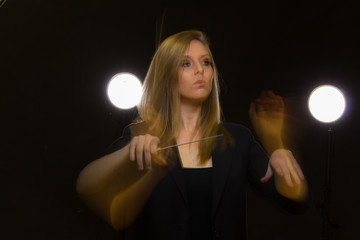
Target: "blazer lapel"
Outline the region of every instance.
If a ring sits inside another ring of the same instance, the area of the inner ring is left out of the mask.
[[[212,217],[214,217],[219,204],[222,197],[224,188],[231,168],[232,158],[230,151],[226,150],[221,150],[221,146],[217,146],[212,155],[213,167],[213,185],[212,212]]]
[[[228,149],[224,151],[219,143],[212,153],[213,174],[212,181],[213,191],[212,196],[213,194],[212,201],[212,216],[214,216],[221,199],[224,188],[229,174],[228,173],[230,170],[232,159],[232,154]],[[170,173],[174,180],[181,194],[183,199],[186,204],[188,203],[187,195],[186,182],[183,170],[182,169],[179,152],[178,153],[178,148],[174,148],[173,153],[174,158],[176,163],[176,166]]]
[[[177,147],[175,147],[173,151],[174,156],[175,160],[176,166],[170,173],[174,180],[186,204],[188,203],[187,199],[186,182],[183,170],[182,169],[179,153]]]

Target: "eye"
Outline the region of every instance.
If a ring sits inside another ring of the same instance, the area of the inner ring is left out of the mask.
[[[212,66],[212,64],[210,60],[209,59],[205,59],[202,61],[202,65],[207,66]]]
[[[185,60],[184,62],[183,60],[182,67],[184,68],[192,66],[191,65],[190,61]]]

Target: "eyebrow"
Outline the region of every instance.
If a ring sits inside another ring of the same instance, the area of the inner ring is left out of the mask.
[[[200,58],[205,57],[210,57],[210,54],[204,54],[200,56]],[[184,58],[191,58],[190,55],[184,55]]]

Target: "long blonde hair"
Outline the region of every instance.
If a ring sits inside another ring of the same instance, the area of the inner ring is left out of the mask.
[[[158,47],[153,57],[143,84],[143,95],[140,103],[138,107],[139,111],[140,117],[147,125],[147,132],[160,138],[161,145],[166,146],[172,144],[176,138],[179,131],[181,118],[180,113],[180,96],[178,92],[178,72],[182,64],[184,55],[192,40],[198,40],[205,46],[210,56],[213,70],[212,89],[209,96],[203,103],[198,125],[201,137],[207,137],[217,134],[220,122],[220,117],[221,113],[219,99],[219,86],[218,73],[209,46],[209,42],[206,35],[202,32],[197,30],[189,30],[174,34],[164,40]],[[209,158],[214,144],[214,140],[200,141],[199,150],[199,155],[201,160],[205,160]]]

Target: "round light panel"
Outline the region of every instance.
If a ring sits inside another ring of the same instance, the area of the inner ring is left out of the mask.
[[[344,112],[346,103],[345,98],[342,92],[337,88],[333,86],[329,85],[323,85],[314,89],[310,95],[308,102],[308,106],[311,113],[314,118],[321,122],[328,123],[333,122],[340,118]]]
[[[134,75],[130,73],[120,73],[113,76],[108,83],[107,92],[108,97],[112,104],[121,109],[129,109],[135,107],[140,101],[142,94],[142,85],[139,79]]]

